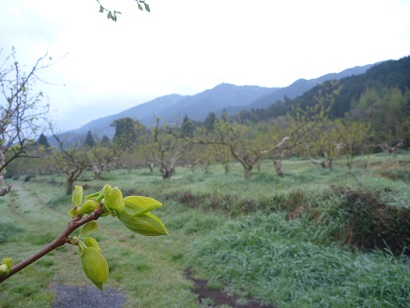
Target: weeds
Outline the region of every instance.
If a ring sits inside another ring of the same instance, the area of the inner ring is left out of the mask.
[[[319,245],[315,243],[315,233],[310,228],[308,218],[287,221],[285,214],[272,214],[267,217],[260,214],[254,214],[236,221],[229,223],[209,234],[206,239],[193,243],[190,248],[191,261],[197,264],[207,276],[220,277],[216,279],[232,285],[238,290],[245,290],[257,298],[262,298],[269,303],[276,303],[281,306],[321,306],[326,302],[325,306],[347,307],[351,306],[370,307],[378,306],[382,303],[393,306],[405,306],[410,299],[410,294],[406,289],[410,284],[410,269],[405,263],[393,257],[378,252],[367,254],[346,251],[335,246]]]

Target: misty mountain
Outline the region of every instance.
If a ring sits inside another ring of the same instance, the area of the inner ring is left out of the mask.
[[[213,88],[191,96],[183,96],[175,94],[160,97],[146,103],[141,104],[116,114],[97,119],[90,122],[80,128],[66,133],[84,136],[89,130],[100,137],[106,135],[111,139],[115,132],[115,128],[110,126],[114,120],[126,117],[130,117],[139,121],[147,127],[155,125],[155,117],[160,118],[162,124],[175,122],[182,119],[186,113],[192,120],[203,120],[209,112],[224,108],[231,106],[245,106],[251,104],[254,100],[263,95],[273,92],[280,88],[267,88],[256,86],[238,86],[224,83]]]
[[[115,132],[115,128],[110,125],[117,119],[128,117],[139,120],[142,123],[147,126],[153,125],[155,122],[155,115],[164,110],[171,108],[186,97],[178,94],[172,94],[157,98],[153,100],[136,106],[116,114],[97,119],[90,122],[78,129],[68,132],[69,134],[84,135],[89,131],[101,138],[104,135],[112,138]]]
[[[325,75],[318,78],[308,80],[304,79],[299,79],[287,87],[281,88],[258,98],[249,105],[247,106],[237,106],[229,108],[226,108],[227,112],[231,115],[237,114],[244,110],[254,109],[267,108],[278,101],[284,101],[285,98],[290,99],[294,99],[323,82],[331,80],[339,80],[346,77],[356,75],[360,75],[365,73],[365,72],[376,64],[370,64],[363,66],[357,66],[353,68],[350,68],[338,73],[330,73]],[[222,112],[218,112],[215,114],[219,114]]]
[[[258,98],[267,94],[277,91],[280,88],[270,88],[255,86],[240,86],[224,83],[213,88],[202,92],[195,95],[186,97],[173,106],[171,106],[157,114],[160,119],[163,119],[168,122],[173,122],[183,118],[186,113],[190,119],[198,121],[200,120],[204,120],[209,112],[234,106],[241,106],[246,107]],[[149,118],[144,121],[145,123],[149,122]]]
[[[178,94],[166,95],[136,106],[113,115],[93,120],[80,128],[64,133],[68,136],[72,136],[76,135],[85,136],[89,130],[99,137],[106,135],[110,138],[114,136],[115,128],[110,126],[114,120],[126,117],[130,117],[139,121],[147,127],[155,125],[155,117],[160,118],[162,124],[174,122],[180,120],[187,114],[190,119],[198,121],[205,119],[209,112],[213,112],[217,115],[221,114],[224,109],[231,115],[239,113],[240,111],[267,107],[279,100],[283,100],[285,96],[290,99],[296,98],[324,81],[343,78],[347,76],[363,74],[375,64],[369,65],[351,68],[338,73],[331,73],[312,80],[299,79],[287,87],[279,88],[271,88],[255,86],[237,86],[232,84],[224,83],[212,88],[191,96],[183,96]]]

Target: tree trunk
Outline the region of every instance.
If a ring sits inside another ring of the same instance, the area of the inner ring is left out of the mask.
[[[171,179],[171,178],[174,173],[175,169],[172,167],[163,167],[162,169],[161,167],[162,178],[165,179]]]
[[[67,179],[66,186],[66,195],[71,195],[73,191],[74,181],[71,177]]]
[[[225,164],[224,169],[224,175],[227,176],[230,170],[228,165],[227,167]]]
[[[83,170],[84,169],[75,169],[77,170],[72,170],[68,175],[66,183],[66,195],[71,195],[73,191],[74,182],[78,179],[81,174]]]
[[[244,179],[246,180],[250,179],[252,175],[252,171],[253,167],[252,165],[243,165],[244,171]]]
[[[284,177],[285,175],[282,169],[282,165],[280,160],[274,160],[274,164],[275,170],[278,176],[279,175],[280,177]]]
[[[148,168],[149,168],[151,173],[153,173],[154,167],[154,163],[150,162],[149,164],[148,162]]]
[[[333,170],[333,159],[328,159],[328,166],[329,170]]]

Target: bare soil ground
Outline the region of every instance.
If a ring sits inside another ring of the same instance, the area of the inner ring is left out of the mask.
[[[263,305],[256,300],[251,298],[247,298],[247,303],[243,304],[238,302],[240,298],[237,296],[232,296],[220,290],[214,290],[207,287],[208,282],[205,280],[197,279],[195,278],[191,269],[187,268],[185,271],[185,276],[194,283],[194,293],[198,294],[198,298],[200,301],[208,299],[212,299],[213,307],[218,307],[224,305],[236,308],[274,308],[277,306],[269,305]]]

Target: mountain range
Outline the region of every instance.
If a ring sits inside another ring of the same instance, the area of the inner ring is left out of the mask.
[[[155,117],[161,118],[161,123],[172,123],[182,119],[186,114],[190,119],[198,121],[205,119],[209,112],[214,112],[218,117],[223,111],[227,111],[230,115],[234,115],[242,111],[259,108],[267,108],[279,100],[296,98],[321,83],[328,80],[338,80],[350,76],[363,74],[370,68],[377,64],[371,64],[367,65],[350,68],[338,73],[327,74],[318,78],[308,80],[304,79],[297,80],[289,86],[281,88],[272,88],[246,85],[241,86],[225,83],[191,96],[185,96],[177,94],[166,95],[115,114],[97,119],[93,120],[80,128],[64,133],[70,140],[70,136],[85,136],[89,130],[101,137],[105,135],[112,139],[115,132],[115,128],[110,126],[114,120],[126,117],[130,117],[139,121],[147,127],[155,125]]]

